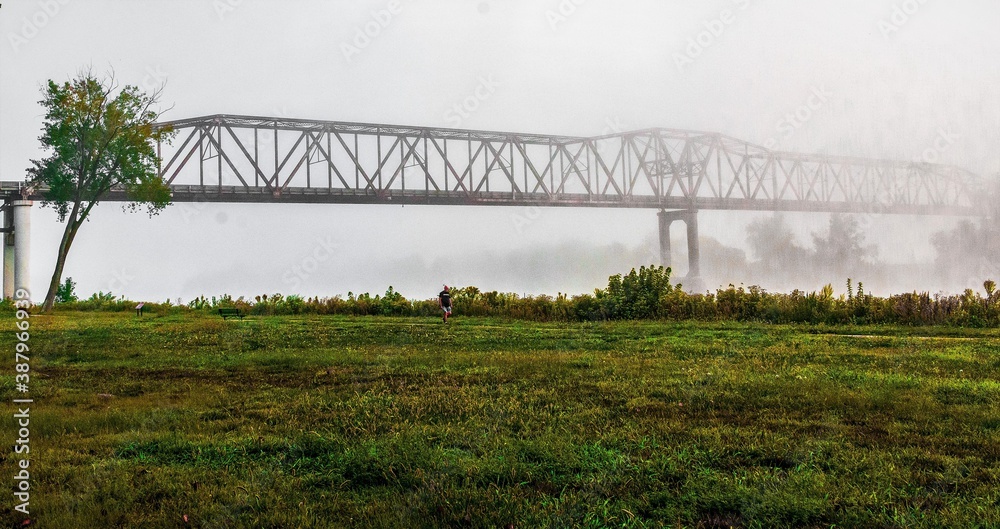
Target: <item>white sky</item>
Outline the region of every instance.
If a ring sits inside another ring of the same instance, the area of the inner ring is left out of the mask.
[[[121,82],[152,88],[165,81],[166,119],[225,113],[451,127],[450,108],[472,94],[483,78],[495,80],[497,90],[460,124],[466,128],[580,135],[658,126],[716,131],[761,144],[772,138],[785,150],[910,159],[921,158],[944,130],[959,139],[938,154],[941,160],[989,176],[1000,170],[1000,60],[1000,3],[989,0],[844,0],[836,2],[792,0],[399,0],[399,10],[360,53],[347,58],[342,51],[389,1],[200,0],[192,1],[5,0],[0,9],[0,180],[22,180],[30,159],[39,157],[40,87],[48,79],[64,81],[89,64],[99,73],[113,68]],[[522,292],[558,290],[489,267],[503,259],[469,259],[469,255],[520,256],[574,247],[639,246],[656,237],[654,210],[549,209],[523,227],[517,219],[523,209],[452,207],[210,205],[195,209],[173,206],[157,217],[122,213],[118,203],[99,206],[73,246],[65,274],[76,278],[80,295],[109,290],[139,300],[219,294],[383,292],[390,283],[407,296],[432,297],[443,283]],[[933,259],[929,234],[952,224],[952,219],[874,218],[866,220],[883,259],[896,262]],[[39,298],[49,283],[61,228],[50,209],[33,209],[32,287]],[[602,263],[558,262],[550,275],[566,275],[563,291],[584,292],[603,285],[607,275],[628,270],[602,269]],[[751,213],[702,212],[701,234],[741,247]],[[289,281],[289,271],[312,255],[321,240],[337,246],[339,252],[302,281]],[[782,120],[805,104],[816,90],[827,100],[790,134]],[[693,39],[714,28],[719,35],[681,70],[676,63]],[[804,243],[827,222],[822,215],[791,215]]]

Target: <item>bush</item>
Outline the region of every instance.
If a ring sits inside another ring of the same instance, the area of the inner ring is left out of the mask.
[[[847,295],[835,296],[832,284],[816,292],[770,293],[757,286],[733,286],[711,293],[690,295],[670,283],[671,268],[650,266],[610,277],[606,288],[587,294],[570,297],[561,293],[554,297],[545,295],[521,297],[514,293],[484,292],[473,286],[452,289],[453,305],[457,316],[495,317],[541,321],[582,321],[647,319],[670,320],[728,320],[778,323],[944,325],[979,327],[1000,325],[1000,292],[993,281],[984,282],[985,295],[969,290],[960,295],[948,296],[913,292],[882,298],[865,292],[863,284],[847,282]],[[251,315],[293,315],[300,314],[416,317],[439,316],[438,299],[409,300],[390,286],[382,296],[348,293],[347,298],[305,298],[295,295],[260,295],[251,300],[226,295],[196,298],[185,306],[176,307],[170,304],[147,304],[147,309],[160,314],[183,310],[213,312],[220,308],[238,308]],[[64,301],[59,304],[60,309],[116,311],[133,310],[135,302],[117,298],[111,293],[98,292],[86,300]],[[61,289],[71,299],[75,285],[68,277]],[[0,306],[2,312],[11,312],[13,305],[7,301]]]
[[[610,277],[607,289],[597,291],[596,296],[605,317],[612,320],[627,319],[654,319],[664,317],[668,302],[661,303],[661,300],[668,300],[674,289],[669,282],[671,269],[657,266],[641,267],[637,274],[635,268],[626,276],[617,275]]]
[[[71,277],[67,277],[64,283],[60,284],[57,288],[55,299],[56,303],[64,303],[77,301],[78,297],[75,293],[75,283]]]

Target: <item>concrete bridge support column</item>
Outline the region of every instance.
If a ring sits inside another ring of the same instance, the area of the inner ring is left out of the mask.
[[[687,231],[687,236],[689,271],[688,277],[700,279],[701,275],[700,264],[700,250],[698,226],[697,214],[697,210],[688,210],[688,216],[685,220]]]
[[[665,211],[658,212],[659,228],[659,237],[660,249],[661,265],[667,267],[671,267],[671,250],[670,227],[674,220],[669,213]]]
[[[16,200],[11,203],[13,212],[14,242],[13,250],[14,256],[14,278],[13,283],[15,291],[22,289],[30,293],[30,212],[33,202],[29,200]]]
[[[675,221],[683,221],[686,226],[687,236],[689,272],[683,283],[688,291],[700,291],[702,287],[700,264],[700,250],[698,234],[697,210],[681,210],[669,211],[663,210],[658,213],[661,258],[662,266],[671,267],[670,225]]]
[[[3,225],[4,231],[0,236],[0,241],[2,241],[3,257],[3,298],[8,299],[13,298],[15,290],[14,285],[14,246],[13,225],[13,212],[9,203],[3,208]]]

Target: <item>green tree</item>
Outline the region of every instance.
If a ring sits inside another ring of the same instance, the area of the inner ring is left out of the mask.
[[[67,277],[64,283],[61,284],[58,289],[56,295],[56,302],[61,303],[65,303],[79,300],[75,292],[76,284],[71,277]]]
[[[797,244],[795,235],[781,214],[776,213],[771,216],[757,219],[750,223],[747,228],[747,242],[750,248],[753,258],[757,260],[757,265],[766,273],[772,275],[786,274],[794,276],[809,268],[809,254],[808,250]]]
[[[825,236],[813,233],[815,268],[827,275],[832,274],[840,276],[852,274],[856,275],[869,270],[876,260],[877,254],[877,246],[865,244],[865,234],[858,219],[852,215],[832,214],[829,220],[829,229]]]
[[[1000,274],[1000,173],[983,182],[983,187],[974,187],[973,198],[979,202],[981,217],[975,220],[963,220],[950,230],[935,233],[932,237],[932,242],[937,252],[936,264],[938,275],[954,282],[969,283]]]
[[[158,102],[160,90],[147,95],[135,86],[119,87],[113,76],[99,79],[89,72],[83,72],[78,77],[60,85],[50,80],[43,90],[43,99],[39,102],[45,109],[43,132],[39,139],[48,156],[41,160],[32,160],[32,167],[28,169],[28,182],[43,192],[43,205],[55,208],[59,221],[67,223],[58,248],[56,265],[43,306],[43,311],[50,311],[55,300],[68,253],[78,231],[95,206],[112,191],[123,192],[129,200],[125,209],[133,211],[145,204],[152,216],[170,203],[170,189],[158,176],[158,158],[153,142],[170,140],[173,131],[153,126],[161,114],[153,108]]]

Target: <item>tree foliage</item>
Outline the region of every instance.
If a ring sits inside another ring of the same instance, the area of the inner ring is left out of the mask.
[[[66,303],[75,301],[79,301],[75,291],[76,284],[71,277],[67,277],[63,283],[59,287],[56,294],[56,302],[61,303]]]
[[[931,239],[937,253],[936,262],[937,273],[942,277],[955,281],[970,282],[976,278],[993,275],[1000,272],[1000,219],[993,218],[975,220],[963,220],[951,230],[936,233]]]
[[[825,235],[813,234],[814,250],[813,258],[817,269],[826,276],[841,276],[855,274],[865,271],[871,266],[877,254],[875,245],[865,245],[865,234],[857,217],[849,215],[834,214],[830,216],[828,231]]]
[[[151,216],[170,203],[170,188],[159,178],[157,153],[153,142],[170,140],[172,133],[169,129],[154,126],[160,114],[154,107],[159,99],[159,92],[148,94],[133,86],[119,87],[111,75],[101,80],[88,71],[60,85],[50,80],[43,89],[43,98],[39,103],[46,109],[42,134],[39,139],[48,157],[32,161],[28,173],[28,184],[44,192],[43,205],[54,208],[60,221],[67,223],[58,251],[56,266],[43,309],[50,310],[58,289],[67,254],[78,230],[96,205],[112,191],[123,192],[128,199],[126,209],[135,210],[145,203]]]
[[[32,166],[28,171],[30,184],[46,188],[44,204],[54,208],[61,222],[84,219],[92,208],[112,189],[121,188],[132,201],[128,206],[133,209],[145,203],[152,215],[170,203],[170,190],[157,174],[158,157],[152,142],[169,139],[173,133],[169,129],[153,127],[160,114],[153,108],[158,99],[158,93],[146,94],[133,85],[119,89],[113,78],[100,80],[88,72],[75,79],[60,85],[50,80],[44,90],[44,96],[40,103],[46,111],[40,143],[50,155],[42,160],[32,160]]]
[[[856,216],[845,214],[831,214],[826,232],[812,234],[812,247],[808,248],[798,244],[794,233],[782,214],[776,214],[753,221],[747,226],[747,243],[755,260],[750,267],[750,274],[770,278],[788,277],[807,282],[818,282],[829,277],[871,276],[877,272],[878,254],[876,246],[866,243],[866,237],[861,222]]]
[[[810,259],[809,251],[796,243],[795,235],[785,221],[785,217],[777,213],[768,217],[757,219],[750,223],[747,228],[747,241],[751,251],[751,255],[764,267],[767,272],[773,273],[790,270],[797,272],[808,267],[808,263]]]

